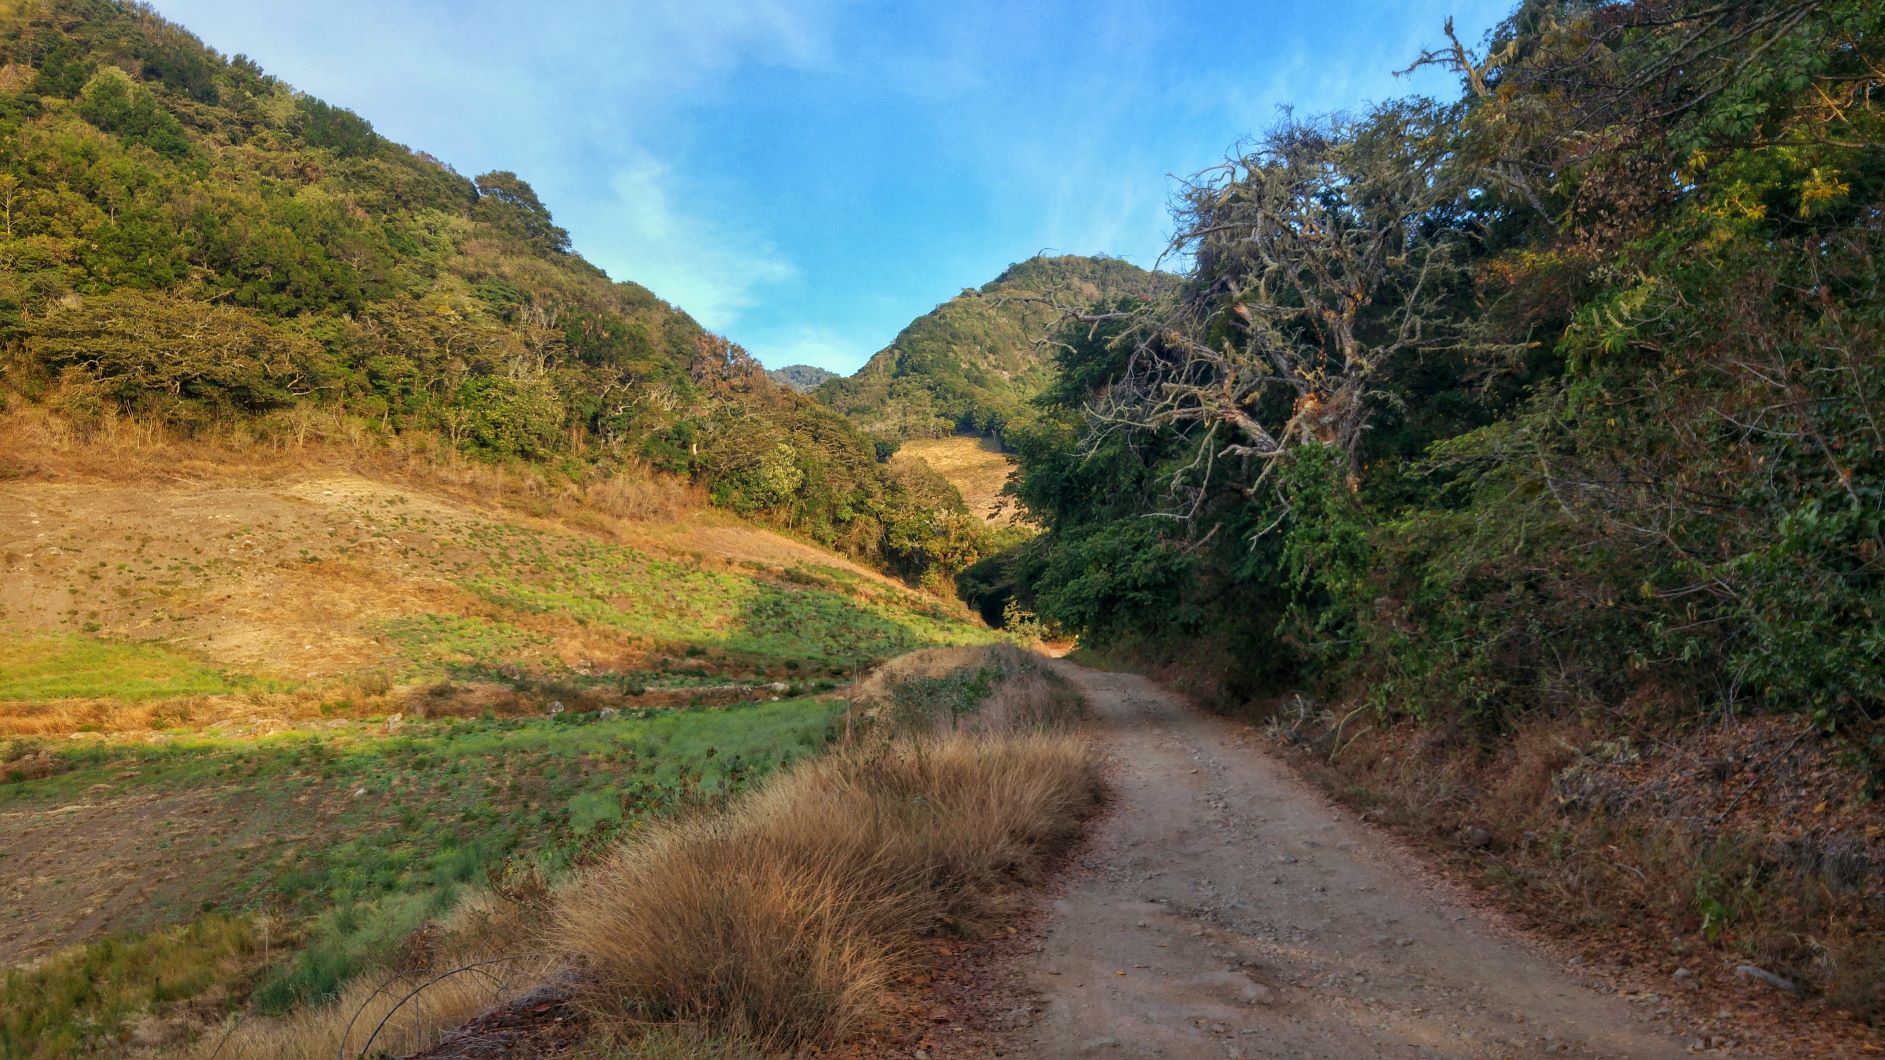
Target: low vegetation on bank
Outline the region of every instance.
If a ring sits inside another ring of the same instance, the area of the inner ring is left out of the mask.
[[[833,701],[784,700],[722,709],[654,710],[616,717],[568,712],[552,717],[357,723],[259,738],[202,736],[153,744],[91,743],[57,749],[52,775],[0,785],[0,812],[9,820],[5,872],[10,900],[0,937],[8,953],[39,958],[0,977],[0,1053],[49,1058],[186,1034],[197,1021],[231,1010],[276,1013],[326,1001],[367,970],[398,965],[435,922],[474,892],[538,873],[555,879],[645,821],[735,793],[788,762],[821,752],[838,729],[840,705]],[[107,937],[59,951],[50,946],[102,933]]]
[[[1083,709],[1078,696],[1024,651],[1003,648],[930,651],[885,665],[861,690],[837,745],[750,787],[627,827],[563,883],[545,874],[522,874],[464,901],[425,936],[428,952],[344,984],[335,1002],[276,1019],[250,1019],[199,1039],[194,1055],[317,1057],[374,1049],[417,1050],[505,997],[527,995],[561,1019],[522,1029],[529,1041],[579,1025],[584,1048],[630,1055],[756,1055],[834,1043],[874,1023],[887,991],[920,967],[925,936],[985,934],[1001,925],[1098,803],[1100,784],[1093,751],[1071,728]]]

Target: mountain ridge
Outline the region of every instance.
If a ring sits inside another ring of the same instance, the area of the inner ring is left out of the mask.
[[[781,368],[768,370],[767,374],[773,381],[796,391],[805,392],[813,391],[825,382],[840,377],[838,373],[817,366],[805,364],[793,364]]]
[[[872,433],[898,438],[937,437],[951,433],[1000,433],[1009,422],[1027,414],[1027,403],[1045,388],[1053,373],[1053,358],[1040,347],[1066,308],[1120,298],[1149,299],[1177,281],[1168,274],[1147,271],[1116,257],[1066,255],[1032,258],[1009,267],[979,288],[968,288],[912,321],[853,376],[827,381],[814,392],[819,400],[841,411]]]

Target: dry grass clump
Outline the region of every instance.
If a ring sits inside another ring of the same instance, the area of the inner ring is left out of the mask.
[[[1050,672],[1040,669],[1011,674],[995,685],[979,710],[966,719],[966,727],[972,732],[1019,732],[1059,728],[1070,724],[1084,712],[1084,704],[1070,686]],[[965,724],[962,719],[957,719],[958,726]]]
[[[599,1025],[629,1032],[653,1026],[682,1027],[779,1051],[841,1039],[870,1021],[888,984],[912,964],[916,939],[937,928],[975,932],[1013,911],[1018,887],[1037,879],[1053,855],[1070,842],[1099,799],[1099,776],[1088,744],[1073,734],[1038,731],[956,732],[888,741],[859,741],[796,768],[719,814],[669,824],[646,832],[568,892],[556,918],[554,939],[583,969],[581,1003]],[[1016,719],[1047,711],[1008,707]]]
[[[305,476],[310,468],[341,469],[441,491],[458,498],[538,516],[552,516],[596,528],[599,516],[646,522],[674,522],[706,506],[704,494],[683,480],[631,464],[572,480],[527,467],[474,460],[425,433],[391,436],[337,410],[301,406],[254,418],[231,419],[189,432],[107,409],[82,421],[40,406],[22,405],[0,415],[0,480],[41,475],[107,481],[140,481],[156,479]]]
[[[338,1056],[401,1056],[430,1047],[443,1033],[485,1011],[508,990],[527,988],[543,971],[542,967],[508,971],[494,967],[497,978],[480,975],[482,968],[426,985],[431,977],[415,974],[354,981],[335,1002],[280,1018],[253,1019],[209,1031],[184,1055],[193,1060],[207,1060],[211,1057],[246,1060],[333,1060]],[[370,1038],[372,1050],[361,1052]],[[407,997],[420,985],[426,988]]]
[[[1372,718],[1341,727],[1332,712],[1312,718],[1306,710],[1273,721],[1272,732],[1300,750],[1297,761],[1335,793],[1428,840],[1496,886],[1541,930],[1577,936],[1591,953],[1689,966],[1704,985],[1744,962],[1786,977],[1865,1022],[1885,1023],[1885,935],[1877,912],[1881,861],[1858,776],[1838,762],[1835,748],[1790,743],[1797,719],[1757,718],[1644,743],[1611,737],[1592,719],[1529,718],[1499,742],[1496,754],[1461,733]],[[1774,749],[1790,748],[1799,768],[1783,780],[1788,761]]]
[[[402,968],[356,978],[333,1001],[278,1017],[237,1018],[207,1031],[178,1056],[194,1060],[277,1060],[330,1060],[338,1056],[401,1056],[428,1048],[442,1036],[507,997],[530,988],[551,973],[555,959],[535,944],[535,925],[543,910],[536,902],[519,904],[482,891],[461,902],[449,917],[416,935]]]
[[[920,733],[972,732],[989,734],[1056,730],[1070,726],[1083,714],[1084,704],[1075,690],[1046,666],[1040,656],[1009,642],[986,646],[932,649],[906,654],[882,664],[853,686],[847,728],[854,734],[872,732],[888,737]]]

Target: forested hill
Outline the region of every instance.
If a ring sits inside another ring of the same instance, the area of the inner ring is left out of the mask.
[[[999,431],[1024,410],[1052,376],[1052,357],[1040,344],[1061,315],[1060,305],[1078,307],[1120,297],[1145,298],[1169,286],[1170,278],[1111,257],[1038,257],[1012,266],[980,289],[968,289],[914,321],[852,377],[827,382],[816,391],[819,399],[842,411],[873,432],[899,437],[931,437],[956,431]]]
[[[717,501],[916,577],[961,562],[961,502],[942,480],[881,463],[879,448],[836,413],[769,380],[754,360],[637,284],[615,281],[571,251],[568,236],[524,179],[505,171],[468,179],[432,157],[387,141],[364,118],[296,91],[240,56],[228,59],[142,5],[106,0],[26,0],[0,9],[0,402],[57,416],[80,429],[119,416],[181,432],[242,430],[257,438],[322,429],[406,446],[436,444],[482,460],[523,461],[580,477],[640,466],[693,478]]]
[[[811,391],[830,379],[837,378],[837,373],[812,365],[796,364],[772,370],[767,373],[774,381],[793,389],[801,391]]]

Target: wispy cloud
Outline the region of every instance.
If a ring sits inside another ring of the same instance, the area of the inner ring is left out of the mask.
[[[693,204],[714,201],[663,163],[642,151],[619,168],[609,182],[610,199],[585,225],[580,250],[615,277],[631,278],[687,310],[709,329],[722,330],[737,322],[742,312],[753,305],[761,288],[795,279],[799,271],[763,237],[737,229]]]

